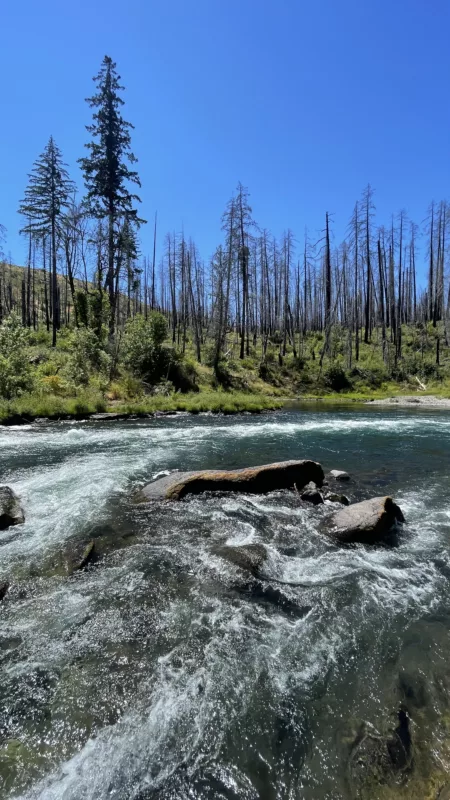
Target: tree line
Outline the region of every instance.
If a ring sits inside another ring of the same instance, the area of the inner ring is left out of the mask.
[[[79,159],[84,181],[84,194],[80,199],[53,136],[33,166],[19,209],[28,253],[26,269],[18,277],[12,264],[0,261],[0,322],[14,310],[29,329],[45,325],[55,347],[61,326],[90,326],[100,335],[106,328],[111,349],[127,320],[141,313],[146,320],[152,310],[160,310],[167,318],[172,343],[184,354],[188,339],[193,341],[197,360],[201,362],[206,352],[219,378],[232,341],[243,360],[257,347],[263,363],[269,343],[277,346],[280,365],[288,350],[301,357],[310,332],[323,333],[319,360],[331,354],[333,332],[338,328],[346,339],[345,356],[349,369],[359,358],[361,343],[369,344],[375,334],[381,341],[384,362],[392,367],[402,358],[402,326],[409,325],[438,326],[447,347],[450,308],[448,265],[450,208],[445,201],[431,203],[422,229],[402,210],[380,227],[375,221],[374,191],[369,184],[351,212],[345,240],[336,247],[332,231],[332,216],[325,212],[322,234],[313,238],[307,231],[299,241],[288,228],[279,238],[259,226],[253,217],[248,189],[239,183],[222,215],[222,239],[210,260],[203,260],[193,239],[175,231],[164,236],[163,256],[157,264],[157,214],[152,221],[153,247],[150,256],[140,254],[139,229],[146,222],[139,214],[139,177],[131,144],[132,124],[123,118],[122,83],[115,64],[107,55],[94,79],[96,91],[87,101],[92,111],[92,122],[87,128],[86,154]],[[428,282],[424,288],[417,281],[418,245],[425,236]],[[437,336],[437,362],[441,341]],[[0,226],[0,243],[5,232]]]

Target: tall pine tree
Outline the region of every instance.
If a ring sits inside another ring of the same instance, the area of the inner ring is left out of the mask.
[[[52,264],[52,305],[53,311],[52,346],[56,346],[56,334],[59,326],[57,272],[57,240],[62,227],[65,212],[69,205],[71,196],[74,191],[74,184],[70,179],[60,151],[51,135],[47,145],[42,155],[36,161],[29,176],[29,182],[18,212],[27,218],[27,222],[21,232],[40,240],[50,235]]]
[[[141,199],[129,191],[128,184],[141,185],[137,172],[129,168],[127,164],[134,164],[137,160],[131,150],[131,140],[130,131],[134,126],[123,119],[120,108],[124,103],[119,94],[124,88],[120,83],[120,77],[117,72],[116,65],[109,56],[105,56],[99,74],[93,78],[97,86],[97,93],[87,100],[89,106],[94,109],[92,125],[85,126],[94,139],[85,146],[90,153],[79,162],[83,171],[87,193],[86,200],[90,212],[98,219],[108,219],[108,266],[105,284],[108,292],[110,304],[110,334],[114,335],[118,289],[118,272],[120,268],[118,256],[120,249],[120,218],[127,218],[136,225],[145,221],[138,217],[137,210],[132,206]]]

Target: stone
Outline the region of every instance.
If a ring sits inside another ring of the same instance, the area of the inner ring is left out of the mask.
[[[255,543],[251,543],[247,545],[237,546],[224,546],[218,549],[218,554],[232,563],[258,577],[261,568],[267,557],[267,551],[263,544]]]
[[[264,494],[272,491],[286,489],[295,489],[299,491],[311,481],[320,486],[324,478],[323,470],[320,464],[308,460],[296,461],[292,460],[243,469],[231,470],[211,470],[187,472],[177,472],[161,478],[145,486],[140,492],[136,498],[141,501],[164,500],[179,500],[189,494],[197,494],[209,491],[218,491],[239,492],[257,494]]]
[[[0,530],[4,530],[11,526],[21,524],[25,522],[25,518],[23,510],[20,505],[19,499],[12,489],[7,486],[0,486]]]
[[[71,571],[74,572],[82,570],[95,561],[96,555],[95,541],[91,540],[86,546],[84,550],[80,560],[74,563]]]
[[[329,492],[324,495],[324,499],[333,502],[339,503],[346,506],[350,506],[350,501],[345,495],[341,495],[336,493]]]
[[[235,589],[240,595],[250,601],[273,607],[289,616],[300,619],[306,616],[311,610],[311,606],[303,605],[292,599],[280,589],[269,584],[258,581],[254,581],[240,586],[236,586]]]
[[[305,486],[301,496],[302,501],[311,503],[314,505],[324,504],[324,499],[322,495],[319,491],[317,485],[311,481]]]
[[[338,541],[344,543],[350,543],[357,542],[370,544],[383,539],[397,524],[405,521],[403,514],[398,506],[391,497],[378,497],[353,504],[337,512],[323,522],[323,527],[326,533]]]
[[[393,795],[382,790],[390,787],[397,788],[402,776],[409,770],[412,759],[412,745],[410,732],[409,717],[401,710],[398,715],[398,723],[394,730],[394,723],[380,734],[373,732],[369,729],[360,732],[354,744],[347,767],[354,789],[354,797],[369,798]],[[374,786],[378,791],[374,793]]]
[[[348,481],[350,480],[350,476],[347,472],[339,470],[331,470],[329,474],[334,480],[343,481]]]
[[[8,581],[3,581],[5,582],[0,582],[0,603],[4,599],[10,587],[10,585]]]
[[[98,412],[90,415],[90,420],[97,421],[115,421],[126,420],[130,415],[126,413],[114,412]]]

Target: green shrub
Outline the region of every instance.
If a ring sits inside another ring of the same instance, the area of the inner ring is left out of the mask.
[[[283,335],[280,331],[276,330],[270,337],[270,342],[274,345],[278,345],[282,344],[283,340]]]
[[[350,373],[350,380],[354,379],[368,385],[371,388],[380,388],[384,382],[388,381],[388,373],[384,367],[373,367],[369,368],[359,367],[354,367]]]
[[[109,368],[111,362],[111,358],[104,350],[96,332],[88,328],[81,327],[72,332],[70,340],[71,347],[70,352],[65,369],[65,373],[68,379],[77,385],[88,385],[90,376],[95,372],[106,374]]]
[[[430,380],[442,380],[442,374],[440,369],[438,365],[434,363],[428,362],[424,362],[421,367],[420,374],[423,379]]]
[[[216,365],[214,371],[214,378],[213,382],[215,386],[224,389],[230,389],[233,384],[233,378],[230,369],[229,363],[222,357]]]
[[[51,346],[51,333],[46,330],[46,328],[40,328],[39,330],[35,331],[32,330],[29,335],[29,341],[30,345],[42,345]]]
[[[168,370],[168,379],[173,385],[175,389],[183,393],[194,392],[198,392],[199,390],[197,383],[198,374],[194,363],[186,359],[174,356]]]
[[[173,356],[169,350],[163,347],[163,343],[167,335],[167,323],[165,317],[160,312],[152,312],[147,321],[141,314],[130,320],[126,326],[123,341],[123,361],[125,365],[135,375],[153,384],[159,382],[162,378],[166,378]]]
[[[9,399],[31,390],[33,385],[33,379],[27,351],[29,340],[29,331],[23,328],[20,321],[16,315],[12,313],[0,326],[0,396]]]
[[[85,291],[79,289],[75,293],[75,305],[77,316],[78,324],[88,327],[89,323],[89,302],[88,297]]]
[[[304,359],[302,356],[298,356],[292,359],[292,368],[296,371],[301,371],[305,368],[306,362],[305,357]]]
[[[351,388],[351,383],[345,371],[341,365],[332,363],[324,373],[324,382],[325,386],[337,392],[343,391]]]

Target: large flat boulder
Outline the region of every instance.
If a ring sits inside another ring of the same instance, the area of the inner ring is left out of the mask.
[[[365,543],[373,543],[384,538],[398,522],[405,522],[401,509],[390,496],[374,498],[350,505],[340,510],[324,521],[324,530],[333,538],[344,543],[358,542]]]
[[[24,513],[17,496],[11,488],[7,486],[0,486],[0,530],[4,530],[11,526],[24,523],[25,519]]]
[[[311,481],[321,487],[324,477],[324,473],[320,464],[307,460],[297,461],[293,460],[237,470],[210,470],[190,472],[177,472],[161,478],[147,485],[141,490],[138,499],[145,501],[158,500],[179,500],[189,494],[197,494],[208,491],[223,491],[262,494],[281,489],[295,489],[299,491]]]

